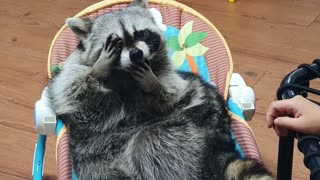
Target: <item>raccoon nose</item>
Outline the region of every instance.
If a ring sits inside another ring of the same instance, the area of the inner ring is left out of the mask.
[[[143,51],[137,48],[133,48],[135,49],[132,49],[129,53],[130,60],[134,62],[134,63],[138,63],[141,59],[142,60],[143,55]]]

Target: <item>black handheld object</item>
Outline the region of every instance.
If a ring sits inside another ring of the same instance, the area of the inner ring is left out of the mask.
[[[300,151],[304,154],[304,163],[307,168],[310,169],[311,172],[310,177],[311,180],[319,180],[320,178],[320,147],[319,143],[320,141],[320,137],[316,136],[308,135],[303,135],[300,137],[298,137],[298,147]]]
[[[294,137],[297,137],[298,141],[298,147],[300,151],[304,154],[304,162],[306,167],[311,170],[310,179],[313,180],[320,180],[320,144],[319,146],[320,138],[317,136],[300,134],[290,131],[287,137],[280,137],[279,141],[278,158],[278,169],[277,180],[291,180],[292,174],[292,167],[293,151]],[[289,99],[297,95],[301,95],[307,97],[308,93],[312,93],[320,96],[320,91],[309,87],[311,79],[312,80],[320,77],[320,60],[316,58],[311,65],[303,64],[299,66],[297,70],[293,71],[284,78],[277,92],[277,99]],[[320,103],[310,99],[313,102],[319,105]]]

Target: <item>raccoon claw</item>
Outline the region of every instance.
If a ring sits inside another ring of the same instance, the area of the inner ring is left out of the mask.
[[[133,74],[141,77],[144,75],[151,73],[153,74],[153,73],[149,65],[150,64],[146,62],[149,60],[144,60],[143,62],[136,64],[131,65],[131,70]]]
[[[150,63],[148,60],[144,60],[144,61],[138,64],[133,64],[131,67],[132,74],[135,80],[139,81],[138,82],[141,86],[144,91],[148,93],[152,92],[156,92],[156,90],[160,88],[160,84],[157,78],[152,71],[152,70],[150,67]]]
[[[123,40],[116,35],[115,34],[111,34],[107,39],[102,50],[99,58],[93,67],[92,74],[93,75],[96,77],[101,78],[105,78],[109,75],[110,71],[114,65],[114,62],[120,59],[120,55],[123,48]]]
[[[106,40],[106,42],[104,46],[104,50],[108,50],[107,49],[109,46],[111,42],[111,39],[115,38],[117,36],[114,34],[113,34],[109,35],[109,36]]]
[[[118,57],[120,54],[122,50],[123,46],[123,42],[121,39],[117,41],[115,45],[109,52],[109,58],[112,58],[113,55],[116,55]]]
[[[111,59],[112,61],[116,60],[119,56],[122,50],[123,46],[123,40],[117,36],[117,35],[113,33],[107,39],[105,44],[103,48],[104,52],[103,50],[100,57],[101,58],[105,59],[103,58]]]
[[[111,50],[118,49],[123,47],[123,40],[116,35],[117,34],[112,33],[111,36],[110,34],[106,41],[104,49],[109,53]]]

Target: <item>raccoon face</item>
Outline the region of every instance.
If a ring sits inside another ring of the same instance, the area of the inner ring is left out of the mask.
[[[155,30],[150,28],[147,24],[143,23],[140,25],[135,26],[134,23],[132,27],[138,27],[136,28],[130,28],[130,23],[126,23],[126,25],[122,23],[122,29],[124,33],[123,40],[124,38],[124,47],[122,53],[121,52],[120,64],[122,67],[126,67],[132,63],[138,63],[138,62],[143,60],[144,59],[152,60],[154,55],[157,53],[160,48],[161,44],[163,44],[162,36],[161,38],[161,33],[156,31]],[[156,26],[155,24],[152,25]]]
[[[78,47],[80,54],[81,63],[88,65],[93,65],[99,57],[99,56],[108,36],[113,33],[123,40],[124,44],[119,61],[118,66],[126,70],[130,65],[144,59],[152,60],[155,55],[161,53],[164,46],[165,42],[162,32],[147,9],[147,0],[135,0],[131,5],[124,9],[103,15],[94,20],[91,20],[83,18],[68,18],[67,23],[71,30],[80,38],[81,42]]]

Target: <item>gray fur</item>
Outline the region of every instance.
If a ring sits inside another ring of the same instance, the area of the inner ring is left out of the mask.
[[[83,39],[87,38],[86,36],[91,30],[92,22],[87,18],[70,18],[66,20],[66,24],[67,23],[69,27],[79,38],[83,40]]]
[[[51,104],[54,110],[68,125],[73,164],[79,180],[97,179],[120,180],[124,179],[153,180],[190,180],[199,179],[203,180],[240,179],[267,179],[272,177],[263,166],[252,160],[240,160],[239,154],[234,149],[234,143],[230,134],[230,118],[226,110],[223,98],[217,93],[215,88],[205,82],[199,77],[190,73],[176,72],[167,57],[166,43],[162,34],[149,13],[146,9],[147,5],[147,0],[137,0],[127,8],[101,16],[94,20],[74,18],[66,20],[69,26],[81,40],[80,46],[67,59],[61,72],[53,78],[49,86],[49,90],[51,97]],[[137,54],[132,55],[134,48],[142,51],[142,57]]]

